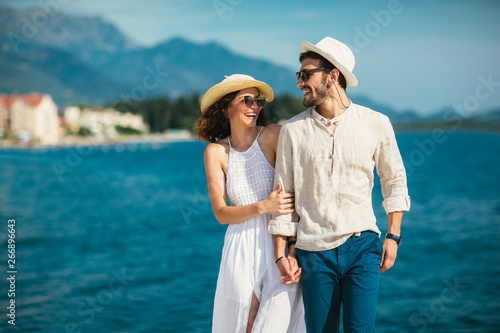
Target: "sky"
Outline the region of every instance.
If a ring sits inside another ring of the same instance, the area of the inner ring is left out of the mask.
[[[174,37],[182,37],[197,43],[216,41],[236,53],[265,60],[296,70],[300,67],[298,60],[300,42],[305,40],[314,44],[327,36],[340,40],[351,48],[356,58],[354,72],[359,82],[358,87],[348,87],[348,95],[366,95],[378,102],[390,105],[400,110],[414,110],[423,114],[430,114],[446,107],[453,107],[455,111],[465,116],[500,107],[500,0],[440,0],[387,0],[332,1],[324,0],[296,1],[292,0],[129,0],[113,1],[91,0],[0,0],[0,5],[7,4],[23,8],[57,4],[62,12],[77,15],[98,15],[115,24],[138,45],[151,46]]]

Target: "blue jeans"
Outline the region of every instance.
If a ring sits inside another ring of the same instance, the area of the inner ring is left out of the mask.
[[[382,244],[377,234],[370,231],[365,231],[358,237],[353,235],[343,244],[335,249],[323,251],[308,251],[297,249],[299,260],[303,270],[302,277],[302,287],[307,333],[326,332],[339,332],[341,305],[343,310],[343,322],[344,332],[374,332],[379,283],[379,272],[382,253]]]

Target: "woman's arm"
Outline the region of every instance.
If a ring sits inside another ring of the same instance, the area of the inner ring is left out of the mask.
[[[220,224],[228,224],[239,223],[262,214],[287,214],[294,211],[294,195],[290,193],[281,193],[281,185],[264,200],[256,203],[244,206],[227,206],[226,184],[223,163],[226,158],[224,147],[220,144],[212,143],[207,146],[205,150],[204,157],[207,180],[208,191],[213,211],[216,218]]]

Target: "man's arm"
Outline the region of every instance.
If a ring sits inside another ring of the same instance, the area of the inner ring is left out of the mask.
[[[375,164],[377,172],[380,178],[382,193],[384,200],[382,204],[387,214],[394,212],[408,211],[410,208],[410,198],[408,195],[406,172],[403,162],[396,140],[393,128],[388,118],[384,116],[380,124],[380,134],[379,143],[374,156]]]
[[[292,140],[288,132],[288,128],[285,123],[282,127],[279,135],[276,158],[274,188],[278,188],[278,184],[282,185],[283,192],[290,193],[294,193],[294,179],[293,175],[294,171],[293,161]],[[273,215],[269,225],[268,232],[273,235],[290,236],[296,236],[299,218],[296,212],[280,215]]]
[[[299,219],[297,214],[294,211],[293,213],[281,215],[273,215],[272,219],[269,226],[268,232],[274,235],[275,245],[275,259],[283,280],[283,284],[297,283],[300,278],[301,270],[298,266],[295,254],[295,247],[293,244],[287,257],[285,254],[288,236],[295,238]],[[288,130],[285,124],[281,129],[278,141],[276,157],[275,180],[275,187],[281,182],[284,191],[289,193],[294,191],[293,167],[291,138],[289,136]]]
[[[385,210],[388,215],[388,232],[397,236],[401,236],[401,223],[404,211],[410,210],[410,198],[408,194],[406,175],[406,171],[397,144],[393,128],[387,116],[382,120],[380,133],[381,133],[380,142],[374,157],[377,171],[380,178],[383,197],[384,197],[383,205]],[[391,239],[385,239],[383,243],[383,251],[382,260],[380,266],[380,272],[383,272],[391,268],[396,260],[398,243]]]

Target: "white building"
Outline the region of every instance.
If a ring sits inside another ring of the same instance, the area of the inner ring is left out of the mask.
[[[80,108],[76,106],[69,106],[64,109],[63,114],[64,121],[70,128],[72,132],[77,133],[79,130],[79,128]]]
[[[4,95],[0,95],[0,138],[4,138],[9,128],[9,110],[11,102],[11,100],[10,96]]]
[[[110,108],[88,108],[81,110],[77,107],[67,107],[64,111],[64,120],[74,132],[84,128],[90,131],[92,135],[98,139],[105,140],[110,139],[112,140],[117,138],[119,134],[116,128],[118,126],[135,130],[141,133],[147,133],[149,130],[147,126],[144,122],[142,116],[129,113],[122,113]]]
[[[15,136],[24,140],[28,140],[39,143],[49,145],[57,144],[59,135],[59,123],[57,107],[50,95],[46,94],[32,93],[24,95],[2,95],[0,98],[3,102],[4,108],[8,110],[8,121],[4,128],[9,130]],[[0,119],[0,125],[3,123]]]
[[[143,118],[143,117],[139,115],[135,115],[127,112],[122,114],[118,121],[118,125],[125,128],[131,128],[143,133],[148,132],[149,130],[148,126],[144,123]]]

